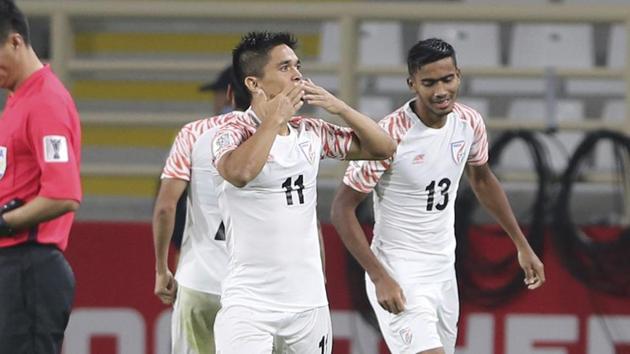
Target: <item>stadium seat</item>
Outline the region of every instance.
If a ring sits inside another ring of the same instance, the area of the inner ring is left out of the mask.
[[[360,96],[358,107],[359,107],[359,111],[370,117],[376,121],[379,121],[394,110],[393,103],[392,99],[388,97],[371,95]]]
[[[577,144],[581,141],[583,134],[576,132],[565,132],[561,131],[551,136],[545,135],[541,136],[547,150],[551,169],[558,173],[562,172],[566,166],[568,159],[574,151]],[[508,110],[508,119],[515,120],[528,119],[526,120],[546,121],[546,104],[544,100],[540,99],[517,99],[512,102]],[[527,154],[527,158],[523,158],[526,153],[523,149],[523,146],[515,143],[507,147],[502,154],[501,162],[501,166],[506,169],[519,170],[530,170],[532,167],[531,160]],[[585,118],[583,101],[575,100],[558,100],[556,110],[558,121],[571,121],[582,120]]]
[[[401,24],[397,22],[364,22],[360,24],[359,34],[360,38],[358,46],[359,50],[359,54],[358,60],[361,65],[402,65],[404,61],[403,59],[402,30]],[[324,63],[338,63],[340,50],[340,34],[338,22],[323,22],[321,30],[321,36],[320,61]]]
[[[515,24],[513,30],[509,60],[511,66],[521,68],[542,68],[547,67],[570,68],[590,68],[594,66],[593,38],[593,31],[591,26],[586,24]]]
[[[624,24],[619,24],[611,26],[607,55],[607,63],[608,67],[613,68],[624,68],[626,64],[627,50],[627,45],[626,28]]]
[[[482,98],[460,97],[457,101],[471,107],[479,112],[485,120],[489,117],[489,104],[488,100]]]
[[[426,22],[420,25],[419,32],[419,38],[425,39],[434,37],[443,39],[451,44],[456,49],[458,64],[461,67],[495,67],[500,65],[499,32],[499,27],[498,23],[492,23],[480,22],[476,23],[462,22]]]

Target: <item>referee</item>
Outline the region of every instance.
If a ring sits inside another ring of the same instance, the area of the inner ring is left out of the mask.
[[[79,174],[81,133],[78,114],[71,96],[48,66],[42,64],[29,43],[29,31],[26,18],[11,0],[0,0],[0,86],[10,92],[0,120],[0,354],[59,354],[73,301],[75,281],[72,271],[62,253],[67,245],[70,228],[81,198],[81,190]]]

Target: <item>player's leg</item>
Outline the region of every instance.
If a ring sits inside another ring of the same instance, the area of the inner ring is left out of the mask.
[[[220,296],[198,291],[181,286],[179,286],[173,312],[171,325],[172,341],[172,353],[181,354],[215,354],[214,329],[215,318],[220,308]]]
[[[31,323],[31,318],[27,315],[28,313],[24,299],[25,295],[24,280],[24,270],[26,266],[22,256],[23,246],[19,246],[5,249],[0,249],[0,282],[0,307],[0,348],[10,353],[25,354],[33,351],[29,338]]]
[[[274,334],[281,319],[276,313],[263,312],[242,306],[230,306],[221,309],[217,315],[214,328],[216,349],[219,354],[241,354],[245,353],[258,354],[272,354]]]
[[[326,306],[290,315],[286,320],[279,330],[277,336],[280,343],[279,347],[283,349],[282,354],[328,354],[332,353],[332,328],[329,308]]]
[[[457,337],[459,312],[459,301],[457,283],[456,278],[443,283],[441,292],[442,296],[442,300],[438,308],[438,332],[444,347],[444,354],[453,354],[455,351],[455,346]]]

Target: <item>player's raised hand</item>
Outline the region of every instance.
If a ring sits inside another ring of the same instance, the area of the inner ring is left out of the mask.
[[[323,88],[315,84],[309,79],[304,79],[304,88],[305,92],[304,99],[306,103],[323,108],[332,114],[338,115],[344,110],[349,108],[346,103],[336,97]]]
[[[406,300],[403,291],[397,282],[390,276],[387,274],[375,282],[376,293],[378,302],[381,307],[390,313],[397,314],[404,311]]]
[[[531,248],[526,249],[518,251],[518,259],[519,263],[525,274],[524,282],[528,289],[532,290],[538,288],[543,285],[546,280],[545,276],[543,263],[540,260],[536,255]]]
[[[270,99],[263,90],[259,88],[252,93],[252,107],[256,113],[264,120],[272,120],[276,123],[282,125],[289,121],[294,114],[302,107],[303,103],[302,98],[304,95],[304,85],[301,81],[287,86],[279,93]]]
[[[160,273],[156,272],[156,278],[155,283],[154,294],[165,304],[172,304],[174,301],[176,296],[177,284],[175,279],[173,275],[169,269],[164,273]]]

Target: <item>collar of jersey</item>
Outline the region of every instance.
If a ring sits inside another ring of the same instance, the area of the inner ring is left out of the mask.
[[[261,122],[260,117],[259,119],[251,106],[246,110],[246,116],[251,124],[257,127],[261,124]]]
[[[26,95],[35,84],[35,83],[39,81],[39,78],[45,75],[51,71],[49,64],[45,64],[42,68],[37,70],[28,77],[16,91],[9,95],[8,100],[8,105],[12,106],[15,101],[22,97]]]

